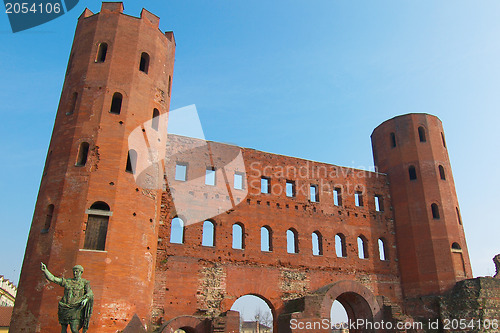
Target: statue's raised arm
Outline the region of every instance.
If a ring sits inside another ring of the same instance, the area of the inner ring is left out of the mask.
[[[60,285],[62,284],[62,278],[57,277],[52,274],[47,268],[45,264],[42,262],[40,267],[46,278],[50,281],[56,283]]]

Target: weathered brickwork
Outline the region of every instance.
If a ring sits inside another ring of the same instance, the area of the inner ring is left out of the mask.
[[[478,307],[488,308],[488,317],[498,312],[497,285],[488,281],[477,286],[469,279],[454,287],[481,292],[462,293],[453,288],[454,284],[472,276],[465,238],[442,126],[439,118],[426,114],[409,114],[389,119],[374,130],[372,137],[376,173],[213,142],[163,133],[169,109],[175,49],[174,33],[159,31],[159,18],[143,9],[140,18],[124,15],[122,3],[104,3],[98,15],[86,10],[79,19],[27,245],[10,332],[59,332],[56,314],[62,290],[44,280],[38,266],[43,261],[52,272],[68,277],[74,264],[83,265],[95,295],[94,314],[90,322],[91,331],[108,333],[127,331],[144,324],[149,332],[172,332],[179,328],[189,332],[239,332],[239,313],[230,310],[235,301],[243,295],[256,295],[268,303],[274,317],[274,332],[326,332],[330,329],[292,328],[291,321],[306,323],[329,319],[331,306],[336,299],[343,304],[351,320],[362,319],[393,322],[439,318],[440,311],[453,318],[453,294]],[[146,153],[139,156],[129,143],[132,136],[145,142]],[[463,314],[478,317],[477,309]]]

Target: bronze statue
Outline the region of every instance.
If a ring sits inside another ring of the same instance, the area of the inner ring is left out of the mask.
[[[41,269],[47,279],[52,282],[64,287],[64,297],[60,300],[58,308],[58,318],[62,328],[61,333],[67,333],[67,326],[69,325],[72,333],[78,333],[81,328],[83,333],[86,333],[88,329],[90,317],[92,313],[93,303],[93,293],[90,287],[90,282],[80,277],[83,273],[83,267],[79,265],[73,266],[73,278],[69,279],[56,277],[51,273],[48,270],[45,264],[41,262]]]
[[[500,254],[497,254],[493,259],[493,261],[495,265],[496,271],[496,275],[495,273],[494,278],[499,278],[500,280]]]

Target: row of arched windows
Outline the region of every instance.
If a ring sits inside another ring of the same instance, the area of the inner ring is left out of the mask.
[[[419,126],[417,129],[419,140],[421,142],[427,142],[426,134],[426,130],[423,126]],[[395,148],[397,145],[396,134],[392,131],[389,135],[389,140],[391,148]],[[441,136],[443,147],[446,148],[446,142],[444,136],[444,135],[441,131]]]
[[[208,220],[203,222],[202,239],[202,246],[207,246],[212,247],[216,245],[216,224],[212,221]],[[172,219],[171,226],[170,243],[179,244],[184,244],[184,223],[182,219],[176,217]],[[232,225],[232,248],[241,250],[245,248],[245,228],[242,223],[238,222]],[[273,252],[273,231],[271,226],[265,225],[260,228],[261,252]],[[287,249],[287,253],[299,253],[299,241],[298,232],[295,228],[291,228],[286,231]],[[311,234],[312,250],[312,254],[316,256],[323,256],[323,235],[317,230]],[[335,252],[337,257],[347,257],[346,238],[344,234],[338,233],[335,237]],[[369,259],[368,241],[365,236],[360,235],[357,239],[358,249],[358,256],[362,259]],[[386,244],[386,241],[382,238],[378,239],[379,256],[380,260],[389,260]]]
[[[108,44],[104,42],[99,44],[95,60],[96,63],[101,63],[105,62],[108,51]],[[147,74],[149,69],[150,57],[148,53],[142,51],[139,63],[139,70]]]
[[[412,180],[417,180],[417,171],[415,166],[414,165],[410,165],[408,168],[409,179]],[[441,180],[446,180],[446,176],[444,168],[442,165],[438,165],[438,170],[439,176]]]

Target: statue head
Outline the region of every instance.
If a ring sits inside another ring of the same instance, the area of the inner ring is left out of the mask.
[[[500,278],[500,254],[497,254],[493,259],[494,265],[495,263],[496,270],[496,274],[493,276],[496,278]]]
[[[73,272],[74,278],[80,278],[83,273],[84,270],[82,266],[80,265],[75,265],[73,268]]]

